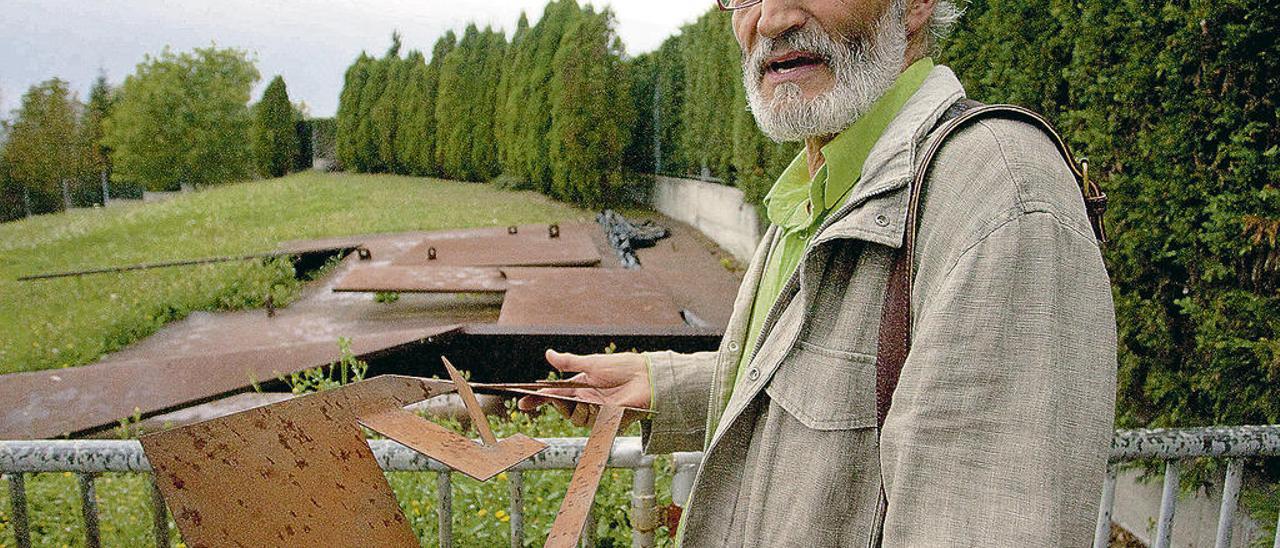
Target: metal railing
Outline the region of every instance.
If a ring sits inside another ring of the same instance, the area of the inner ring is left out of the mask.
[[[1153,548],[1166,548],[1170,546],[1180,478],[1180,464],[1183,460],[1198,458],[1227,459],[1215,544],[1216,548],[1230,547],[1244,469],[1244,459],[1280,456],[1280,425],[1267,426],[1216,427],[1206,428],[1134,430],[1117,431],[1112,444],[1110,459],[1105,476],[1093,547],[1100,548],[1108,545],[1118,471],[1121,463],[1146,459],[1161,460],[1165,463],[1161,502]],[[1278,517],[1275,548],[1280,548],[1280,515]]]
[[[1125,462],[1150,459],[1166,461],[1161,506],[1154,547],[1169,547],[1179,485],[1179,463],[1189,458],[1227,459],[1216,541],[1217,548],[1230,546],[1244,468],[1244,459],[1280,456],[1280,425],[1240,427],[1117,431],[1113,442],[1098,515],[1094,547],[1108,546],[1118,467]],[[70,472],[78,475],[86,546],[100,546],[95,475],[108,472],[147,473],[152,472],[139,443],[131,440],[80,440],[76,441],[0,441],[0,472],[8,479],[14,535],[19,547],[31,546],[25,475],[35,473]],[[631,501],[632,543],[636,548],[654,546],[658,519],[656,504],[654,456],[643,454],[640,438],[626,437],[615,440],[607,467],[634,470]],[[381,467],[388,472],[437,472],[437,516],[440,547],[452,547],[452,475],[448,468],[391,440],[370,440],[370,444]],[[523,471],[573,469],[585,446],[586,438],[543,438],[549,449],[517,466],[509,475],[509,521],[511,546],[523,546]],[[673,455],[672,501],[686,501],[701,459],[701,453],[678,453]],[[168,516],[160,493],[152,480],[153,525],[157,547],[169,546]],[[1279,534],[1275,546],[1280,548]]]
[[[26,474],[71,472],[78,476],[86,547],[100,547],[98,507],[94,478],[101,473],[151,473],[151,468],[137,440],[39,440],[35,441],[0,441],[0,471],[7,479],[10,492],[11,519],[17,547],[31,547],[30,523],[25,482]],[[654,546],[659,519],[656,502],[654,456],[643,454],[640,438],[624,437],[614,441],[607,467],[634,470],[631,501],[632,545],[637,548]],[[445,466],[391,440],[370,440],[370,445],[379,464],[385,472],[438,472],[436,493],[439,545],[444,548],[453,546],[452,472]],[[549,448],[517,466],[508,473],[510,496],[508,509],[511,547],[524,546],[523,472],[533,470],[573,470],[583,451],[587,438],[542,438]],[[152,526],[157,547],[169,547],[169,520],[162,496],[151,477]],[[697,467],[698,453],[677,458],[677,471],[673,480],[676,492],[688,493]],[[595,527],[588,523],[588,537]]]

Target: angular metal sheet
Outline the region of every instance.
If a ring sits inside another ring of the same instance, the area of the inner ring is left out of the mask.
[[[257,382],[273,380],[279,376],[333,363],[340,358],[340,350],[335,341],[290,344],[221,353],[97,364],[65,369],[6,375],[0,378],[0,439],[37,439],[72,434],[114,425],[121,419],[136,416],[146,417],[185,405],[200,402],[248,388]],[[402,347],[417,345],[431,337],[456,330],[451,326],[353,336],[352,352],[363,360]]]
[[[553,326],[607,326],[611,329],[642,326],[686,326],[679,309],[669,294],[642,271],[594,268],[502,268],[510,284],[497,323],[505,325]]]
[[[314,394],[141,438],[142,446],[157,475],[157,483],[187,545],[196,546],[418,546],[417,540],[355,420],[357,416],[392,409],[454,390],[451,383],[416,378],[385,376],[337,389]]]
[[[332,288],[336,292],[384,292],[429,293],[495,292],[505,292],[508,285],[500,269],[491,267],[420,266],[376,265],[355,267]]]
[[[602,406],[598,412],[585,448],[571,479],[569,487],[544,546],[548,548],[572,548],[577,546],[605,469],[612,445],[623,419],[624,409],[616,406]]]
[[[402,409],[389,409],[378,413],[363,415],[358,419],[361,424],[416,451],[425,454],[457,471],[483,482],[542,451],[546,444],[520,434],[500,440],[491,445],[481,445],[470,439]]]
[[[393,264],[403,266],[592,266],[600,263],[601,257],[598,249],[588,234],[577,230],[561,232],[560,237],[550,238],[545,230],[531,234],[522,233],[460,238],[429,238],[393,260]]]

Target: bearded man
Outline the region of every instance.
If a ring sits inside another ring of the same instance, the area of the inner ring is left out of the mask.
[[[1044,130],[1022,121],[994,118],[973,122],[942,140],[935,130],[965,94],[954,73],[924,55],[960,14],[944,0],[724,0],[743,53],[744,82],[758,126],[775,141],[804,141],[805,149],[780,176],[764,202],[771,224],[748,269],[719,351],[693,354],[657,353],[577,356],[547,351],[550,364],[595,388],[556,391],[601,402],[649,408],[656,413],[643,425],[647,452],[704,451],[704,458],[681,524],[683,543],[693,546],[1085,546],[1091,538],[1114,414],[1115,324],[1107,274],[1071,167]],[[877,408],[877,360],[883,353],[881,327],[892,266],[906,247],[909,253],[910,346],[883,418]],[[920,173],[926,174],[913,236],[908,234],[911,188]],[[561,409],[579,422],[589,421],[589,405]],[[922,149],[938,147],[931,165],[922,165]],[[528,410],[541,402],[532,397],[520,403]]]

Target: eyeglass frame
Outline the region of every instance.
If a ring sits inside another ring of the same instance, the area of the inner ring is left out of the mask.
[[[744,0],[743,5],[733,6],[725,5],[734,0],[716,0],[717,5],[721,11],[734,11],[751,7],[759,4],[764,0]]]

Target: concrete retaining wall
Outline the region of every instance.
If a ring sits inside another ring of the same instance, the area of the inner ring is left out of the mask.
[[[754,206],[745,202],[743,194],[740,190],[725,185],[690,179],[656,176],[652,198],[653,207],[663,214],[691,225],[743,262],[749,261],[760,239],[764,227],[758,217]]]
[[[1147,482],[1139,481],[1140,472],[1135,470],[1120,472],[1117,480],[1116,495],[1114,507],[1113,522],[1130,532],[1149,546],[1155,538],[1156,524],[1159,514],[1162,484],[1159,477]],[[1221,481],[1209,488],[1209,493],[1182,494],[1178,496],[1175,512],[1171,546],[1179,548],[1206,547],[1214,546],[1221,499]],[[1264,533],[1259,525],[1249,517],[1242,503],[1237,510],[1231,545],[1234,548],[1246,548]]]

